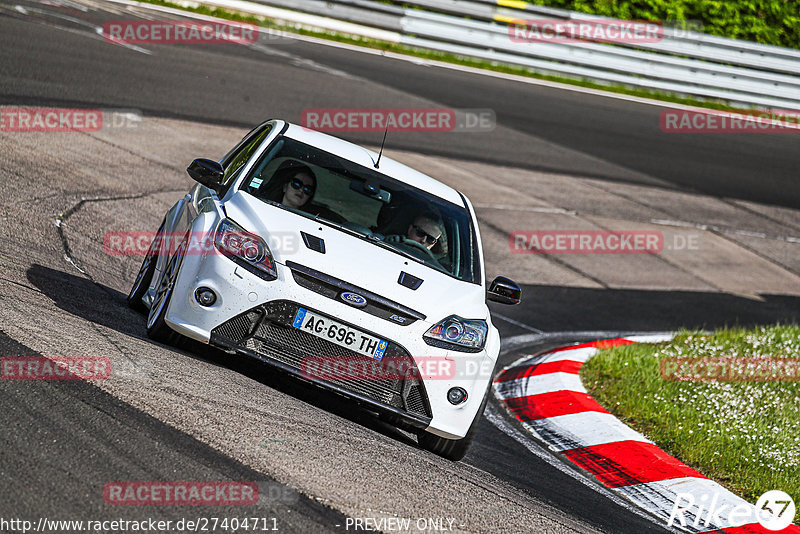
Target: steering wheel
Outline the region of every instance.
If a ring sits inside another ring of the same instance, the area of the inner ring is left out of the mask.
[[[423,244],[415,240],[406,238],[405,236],[402,236],[402,239],[399,243],[403,245],[409,246],[409,247],[425,253],[426,257],[425,259],[430,259],[436,261],[436,259],[432,252]]]

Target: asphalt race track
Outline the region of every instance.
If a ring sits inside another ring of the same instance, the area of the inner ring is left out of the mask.
[[[286,38],[263,41],[253,45],[147,45],[144,52],[106,42],[94,30],[108,20],[166,16],[107,2],[0,2],[0,105],[137,110],[143,119],[133,127],[90,133],[0,133],[0,355],[104,355],[114,362],[114,378],[100,382],[0,382],[0,519],[164,519],[255,516],[275,519],[280,532],[343,532],[350,518],[449,518],[457,532],[666,532],[520,436],[517,428],[493,399],[466,460],[454,464],[419,449],[414,439],[339,399],[266,370],[258,364],[195,345],[179,351],[147,340],[143,318],[127,308],[124,300],[142,257],[105,254],[102,237],[110,230],[154,230],[166,209],[192,185],[184,170],[192,157],[221,157],[252,125],[272,116],[298,122],[303,109],[331,107],[444,107],[494,110],[498,127],[487,133],[390,133],[386,153],[464,191],[477,207],[487,260],[487,278],[506,273],[523,284],[525,301],[514,308],[493,305],[494,321],[507,343],[500,364],[565,343],[619,333],[800,321],[800,196],[798,134],[664,134],[657,125],[662,107],[454,70]],[[662,229],[670,244],[695,235],[697,250],[670,249],[658,258],[544,257],[510,253],[507,236],[514,229],[587,227]],[[105,483],[128,480],[225,480],[258,482],[261,498],[252,507],[128,507],[107,505],[102,498]],[[345,138],[374,147],[379,134],[343,134]]]

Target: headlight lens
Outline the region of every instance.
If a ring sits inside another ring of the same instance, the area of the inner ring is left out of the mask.
[[[486,340],[488,329],[487,321],[479,320],[466,320],[454,315],[441,321],[428,330],[423,337],[427,344],[435,346],[468,352],[476,352],[482,349]]]
[[[228,219],[223,219],[217,228],[214,242],[217,249],[223,254],[253,273],[268,280],[276,280],[277,274],[274,259],[266,242],[258,236],[248,232],[235,223]]]

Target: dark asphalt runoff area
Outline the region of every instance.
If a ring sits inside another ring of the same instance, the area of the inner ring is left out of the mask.
[[[248,127],[273,116],[298,123],[305,108],[381,107],[399,99],[453,108],[492,109],[498,121],[512,135],[397,133],[389,138],[389,147],[518,167],[644,183],[790,207],[800,207],[800,181],[796,180],[800,153],[796,134],[746,134],[686,135],[663,133],[658,119],[664,108],[433,67],[420,67],[414,63],[288,39],[267,40],[259,47],[207,45],[151,46],[155,53],[148,55],[65,31],[55,32],[51,24],[70,30],[88,31],[85,27],[50,16],[26,17],[9,9],[3,11],[3,45],[0,55],[0,97],[5,104],[123,107],[138,109],[145,114]],[[380,143],[379,134],[344,134],[349,140],[374,145]],[[90,17],[96,26],[120,18],[118,13],[92,12]],[[625,177],[598,171],[600,161],[630,170]],[[59,10],[64,16],[80,17],[66,6]],[[575,152],[591,157],[576,161]]]

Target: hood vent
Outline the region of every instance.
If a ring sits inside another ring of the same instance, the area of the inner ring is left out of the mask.
[[[316,236],[311,235],[301,231],[301,235],[306,247],[310,249],[320,253],[325,254],[325,244],[323,239]]]
[[[399,284],[411,289],[414,290],[418,289],[424,280],[409,274],[403,271],[401,271],[398,281]]]

